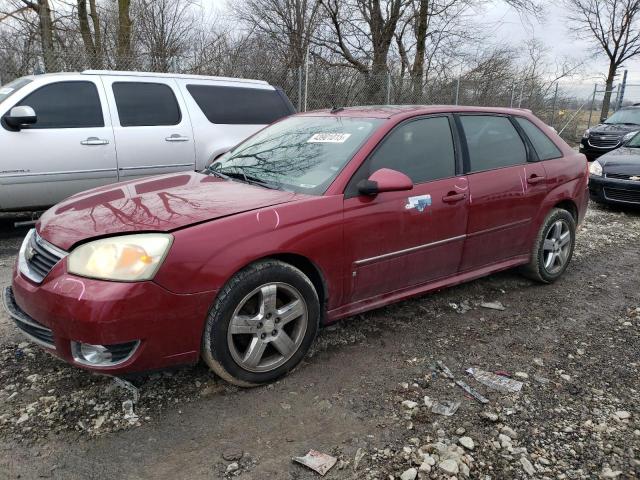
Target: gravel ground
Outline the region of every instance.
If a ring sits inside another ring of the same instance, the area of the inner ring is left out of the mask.
[[[312,479],[320,476],[290,460],[314,448],[339,459],[325,478],[337,479],[492,478],[608,478],[631,479],[640,476],[640,375],[640,292],[637,266],[640,262],[640,214],[592,207],[579,234],[575,257],[565,276],[552,286],[534,284],[513,272],[507,272],[355,317],[323,330],[306,360],[292,375],[270,386],[243,391],[221,382],[201,366],[148,375],[124,384],[65,365],[22,339],[4,313],[0,313],[0,478],[169,478]],[[0,217],[0,286],[8,284],[13,260],[24,232],[9,229],[10,217]],[[500,373],[523,383],[520,393],[500,393],[477,382],[464,372],[469,366]],[[489,399],[482,405],[443,375],[436,362],[447,364],[456,379],[463,380]],[[432,413],[434,402],[461,402],[458,410],[450,417]],[[501,302],[504,311],[482,307],[485,302]]]

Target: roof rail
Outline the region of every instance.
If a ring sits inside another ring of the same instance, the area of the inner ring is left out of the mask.
[[[124,76],[154,77],[167,78],[172,78],[200,80],[226,81],[230,82],[247,83],[265,85],[269,85],[269,83],[263,80],[250,79],[227,77],[187,74],[161,73],[138,71],[97,70],[85,70],[80,73],[86,75],[101,75]]]

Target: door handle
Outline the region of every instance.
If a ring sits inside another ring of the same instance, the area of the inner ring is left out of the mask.
[[[173,134],[170,136],[165,138],[165,141],[170,142],[184,142],[189,141],[189,137],[183,136],[179,134]]]
[[[105,139],[101,139],[97,137],[89,137],[81,142],[80,141],[81,145],[90,146],[94,146],[105,145],[109,144],[109,141]]]
[[[446,203],[455,203],[462,200],[466,198],[466,194],[462,193],[457,193],[459,194],[452,194],[446,195],[442,197],[442,201]]]
[[[527,179],[527,183],[533,185],[540,183],[546,180],[546,177],[544,176],[532,175]]]

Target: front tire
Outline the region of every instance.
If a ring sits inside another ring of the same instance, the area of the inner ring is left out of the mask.
[[[317,293],[311,281],[303,272],[289,264],[275,260],[266,260],[250,265],[234,275],[219,293],[208,315],[202,341],[202,358],[213,371],[228,382],[245,387],[249,387],[271,382],[291,371],[303,358],[317,334],[320,315],[320,305]]]
[[[576,222],[572,215],[567,210],[555,208],[548,214],[539,231],[533,246],[530,263],[522,268],[522,273],[526,276],[542,283],[553,283],[564,273],[572,257],[575,244]]]

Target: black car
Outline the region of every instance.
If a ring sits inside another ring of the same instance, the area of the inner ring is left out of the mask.
[[[599,203],[606,203],[630,206],[640,206],[640,134],[636,134],[621,147],[604,155],[592,162],[590,166],[589,189],[591,199]]]
[[[640,131],[640,105],[633,105],[633,106],[622,108],[617,111],[603,123],[590,128],[586,130],[581,141],[579,151],[587,157],[588,161],[592,161],[604,154],[619,147],[626,141],[630,139],[636,132]]]

